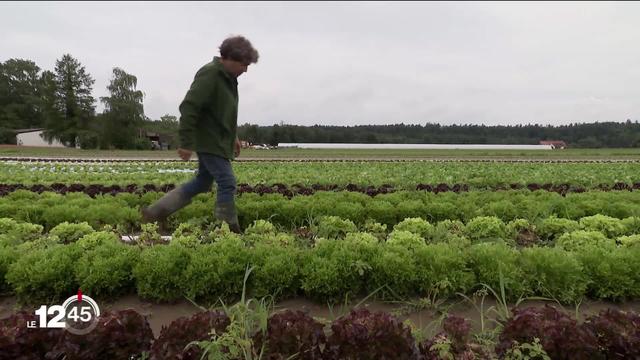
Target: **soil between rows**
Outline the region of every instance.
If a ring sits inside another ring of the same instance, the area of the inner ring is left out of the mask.
[[[146,317],[154,334],[155,338],[159,336],[163,326],[169,326],[171,322],[181,317],[188,317],[203,310],[186,299],[173,303],[162,304],[145,301],[136,295],[129,295],[113,300],[103,301],[94,298],[102,312],[109,310],[114,311],[132,309]],[[391,313],[405,309],[410,306],[409,302],[399,303],[386,302],[377,300],[355,300],[346,306],[342,303],[331,306],[313,301],[305,298],[300,297],[276,302],[273,311],[290,310],[299,310],[307,313],[311,316],[330,322],[344,314],[356,306],[364,307],[372,311],[383,311]],[[427,330],[433,336],[442,329],[438,322],[444,311],[470,320],[472,324],[472,331],[476,333],[480,331],[481,318],[480,311],[466,300],[460,298],[456,300],[449,300],[436,307],[417,309],[397,315],[399,319],[404,320],[408,319],[417,327]],[[617,303],[604,301],[585,300],[578,307],[579,321],[596,314],[605,309],[609,308],[640,313],[640,300]],[[18,310],[29,310],[34,311],[41,305],[19,306],[16,297],[0,297],[0,319],[6,318]],[[561,308],[572,317],[576,317],[576,307],[572,305],[561,306],[552,301],[527,300],[520,303],[517,308],[533,307],[542,307],[546,304]],[[484,302],[485,320],[485,327],[494,328],[493,323],[490,319],[496,319],[495,312],[487,311],[492,307],[500,307],[494,299],[487,297]],[[476,306],[481,306],[479,297],[476,302]],[[204,304],[198,304],[205,308],[209,308]],[[56,305],[52,303],[46,305]],[[512,308],[513,304],[508,305]]]

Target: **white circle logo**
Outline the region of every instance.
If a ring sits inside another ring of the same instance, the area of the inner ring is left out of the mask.
[[[83,335],[92,331],[97,325],[100,314],[100,310],[96,302],[90,297],[79,292],[78,295],[69,297],[62,305],[65,316],[65,329],[71,333],[78,335]]]

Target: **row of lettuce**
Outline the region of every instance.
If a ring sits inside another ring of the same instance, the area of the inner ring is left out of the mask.
[[[176,188],[175,184],[170,183],[161,185],[149,184],[129,184],[125,186],[115,185],[92,184],[86,185],[78,183],[70,184],[55,183],[51,184],[34,184],[30,185],[20,184],[0,184],[0,197],[5,196],[13,192],[23,190],[39,193],[48,192],[55,192],[63,195],[80,192],[93,197],[100,195],[116,195],[122,193],[142,195],[148,192],[155,192],[159,191],[166,192]],[[308,196],[318,192],[330,191],[335,192],[345,191],[362,193],[372,197],[382,194],[395,193],[398,189],[388,184],[380,185],[382,186],[348,184],[343,186],[336,184],[313,184],[309,186],[298,184],[289,185],[281,184],[258,184],[254,186],[243,183],[237,185],[236,194],[240,195],[248,193],[255,193],[259,195],[270,194],[279,194],[289,198],[296,196]],[[590,190],[566,184],[512,184],[507,187],[500,187],[483,190],[489,191],[522,190],[555,192],[564,196],[570,193],[582,193]],[[416,184],[413,190],[436,193],[451,192],[457,193],[472,191],[467,184]],[[640,191],[640,183],[632,184],[616,183],[614,184],[601,184],[594,190],[603,191]]]
[[[320,216],[311,220],[308,226],[299,227],[289,231],[266,220],[256,220],[246,228],[246,235],[262,234],[274,235],[277,240],[273,243],[308,245],[319,238],[332,239],[358,235],[369,236],[373,241],[430,244],[446,242],[456,242],[463,245],[498,241],[516,247],[547,246],[559,246],[568,250],[572,250],[584,244],[596,244],[600,246],[635,246],[640,240],[640,217],[634,216],[620,219],[600,214],[574,220],[552,216],[531,221],[519,218],[506,222],[495,216],[480,216],[469,219],[466,223],[459,220],[448,219],[432,223],[420,217],[406,218],[392,226],[374,221],[370,219],[358,225],[349,219],[344,219],[337,216]],[[45,235],[45,228],[39,224],[21,222],[12,218],[0,218],[0,243],[15,245],[42,237],[51,238],[62,244],[74,242],[83,236],[101,230],[113,231],[125,236],[127,229],[119,226],[105,225],[99,229],[86,222],[77,223],[63,222],[51,227]],[[173,238],[198,244],[215,242],[216,232],[212,230],[220,221],[211,222],[204,218],[195,218],[179,224],[173,232]],[[157,229],[157,224],[142,224],[141,229],[141,236],[150,240],[160,239]]]
[[[448,220],[433,225],[423,219],[411,218],[399,223],[388,234],[384,224],[369,222],[359,230],[352,221],[333,217],[325,217],[309,228],[301,228],[292,233],[280,232],[269,221],[257,221],[241,235],[230,233],[225,224],[202,226],[194,222],[181,224],[168,245],[163,243],[154,224],[143,225],[143,232],[128,245],[112,230],[95,231],[89,224],[60,224],[44,235],[41,226],[3,218],[0,223],[0,287],[3,292],[16,294],[21,301],[63,299],[80,288],[96,298],[117,296],[135,292],[143,298],[159,302],[177,300],[185,297],[201,300],[233,299],[241,294],[244,274],[248,267],[255,268],[248,283],[254,296],[274,295],[281,298],[301,295],[323,301],[332,301],[371,294],[386,299],[404,299],[417,296],[453,297],[458,293],[471,294],[486,285],[498,291],[503,287],[509,300],[523,296],[543,296],[565,303],[577,302],[584,297],[612,300],[635,299],[640,297],[640,235],[636,230],[640,224],[638,217],[620,220],[602,216],[593,216],[576,221],[556,218],[545,219],[538,228],[524,220],[516,220],[506,224],[493,217],[479,217],[466,223]]]
[[[411,190],[418,184],[458,183],[467,184],[473,189],[493,188],[513,184],[548,183],[557,184],[564,183],[593,189],[600,184],[624,183],[631,185],[640,182],[640,163],[549,164],[461,162],[457,163],[405,162],[394,163],[386,162],[321,162],[299,163],[266,161],[251,163],[234,163],[234,170],[239,183],[260,184],[282,183],[287,185],[300,184],[307,186],[314,184],[332,184],[345,185],[349,183],[378,186],[388,184],[400,189]],[[107,185],[150,184],[182,183],[192,178],[198,165],[194,163],[144,163],[76,164],[0,162],[0,183],[46,184],[59,183],[98,183]]]
[[[637,313],[608,309],[589,317],[582,323],[554,307],[514,309],[513,315],[500,321],[499,334],[489,341],[472,335],[471,325],[466,319],[453,315],[447,315],[442,322],[442,330],[430,338],[408,321],[403,322],[388,313],[356,309],[332,321],[314,318],[300,311],[287,310],[273,314],[244,314],[240,319],[237,312],[205,311],[175,320],[155,339],[146,318],[133,310],[107,312],[100,317],[97,328],[87,335],[79,336],[57,329],[28,329],[22,324],[36,320],[35,315],[22,312],[0,321],[0,353],[5,354],[4,360],[21,358],[83,360],[106,359],[194,360],[203,358],[228,359],[244,359],[248,358],[329,360],[348,359],[397,359],[401,360],[490,359],[522,360],[529,359],[571,359],[575,360],[634,359],[640,357],[640,317]]]
[[[640,215],[640,192],[596,192],[574,193],[563,196],[556,193],[521,190],[503,192],[433,193],[413,191],[401,191],[372,197],[358,192],[318,192],[312,195],[288,198],[278,194],[267,194],[261,195],[250,193],[239,196],[236,201],[241,225],[248,226],[256,220],[267,220],[281,227],[289,229],[308,225],[320,216],[335,216],[350,220],[360,227],[371,220],[391,227],[407,218],[416,217],[423,218],[433,223],[445,220],[459,220],[465,222],[480,216],[494,216],[505,222],[520,219],[536,222],[543,218],[554,217],[575,220],[594,215],[604,215],[618,219],[623,219]],[[141,216],[139,209],[150,204],[162,196],[162,192],[149,192],[142,195],[126,193],[114,195],[98,195],[93,198],[83,193],[74,193],[63,195],[51,192],[37,193],[20,190],[0,198],[0,216],[42,225],[48,230],[63,222],[87,222],[97,230],[105,225],[118,226],[129,229],[140,229]],[[174,229],[181,223],[196,219],[212,220],[215,198],[209,194],[200,194],[193,199],[192,203],[170,217],[169,226]]]

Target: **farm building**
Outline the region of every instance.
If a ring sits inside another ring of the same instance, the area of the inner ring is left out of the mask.
[[[59,141],[54,139],[50,142],[44,139],[43,135],[44,129],[42,128],[34,128],[30,129],[19,129],[15,130],[16,136],[16,144],[19,146],[28,146],[51,147],[64,147],[66,146]]]

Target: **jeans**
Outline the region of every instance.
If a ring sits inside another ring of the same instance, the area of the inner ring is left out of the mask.
[[[210,190],[214,179],[217,184],[217,203],[229,203],[234,201],[234,196],[236,192],[236,179],[232,169],[230,160],[214,155],[206,153],[197,153],[199,166],[196,177],[182,186],[182,190],[191,198],[198,194],[206,192]]]

